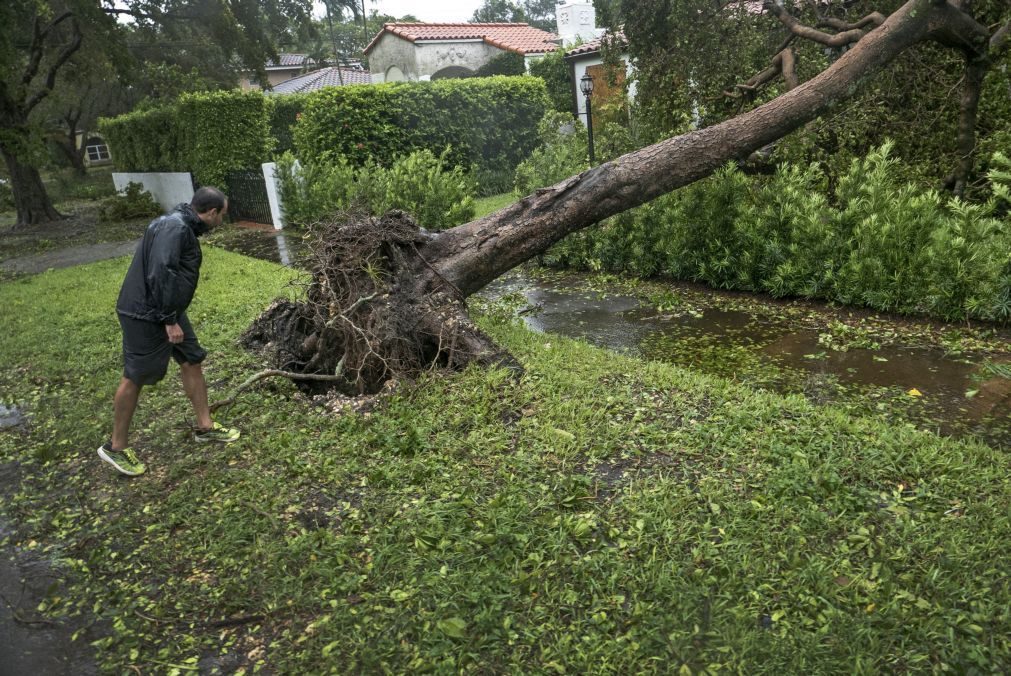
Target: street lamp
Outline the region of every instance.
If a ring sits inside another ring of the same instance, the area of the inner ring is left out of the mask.
[[[592,120],[592,114],[591,97],[594,85],[593,77],[587,72],[580,80],[580,91],[585,95],[586,118],[588,133],[588,138],[589,160],[591,166],[595,163]]]

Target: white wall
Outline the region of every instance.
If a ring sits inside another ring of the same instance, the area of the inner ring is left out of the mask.
[[[189,203],[194,193],[192,177],[190,173],[178,172],[118,173],[114,172],[112,175],[115,188],[119,192],[124,192],[129,182],[139,183],[149,192],[165,211],[169,211],[179,203]]]

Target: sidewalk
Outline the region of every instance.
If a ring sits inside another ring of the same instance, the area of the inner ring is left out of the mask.
[[[64,248],[34,255],[8,259],[0,262],[0,270],[17,274],[36,274],[44,272],[49,269],[56,269],[74,266],[127,255],[132,255],[141,239],[122,242],[110,242]]]

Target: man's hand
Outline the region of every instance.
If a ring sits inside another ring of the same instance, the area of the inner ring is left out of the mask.
[[[165,326],[167,335],[169,342],[174,344],[181,343],[184,337],[183,331],[177,322],[176,324],[168,325]]]

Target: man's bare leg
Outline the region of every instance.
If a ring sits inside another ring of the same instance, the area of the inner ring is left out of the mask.
[[[183,384],[185,392],[190,400],[197,419],[197,428],[203,430],[209,430],[213,425],[209,409],[206,385],[201,364],[192,364],[184,363],[180,365]]]
[[[133,415],[138,403],[141,387],[128,378],[123,377],[114,397],[114,424],[111,444],[113,450],[121,450],[128,447],[129,431]]]

